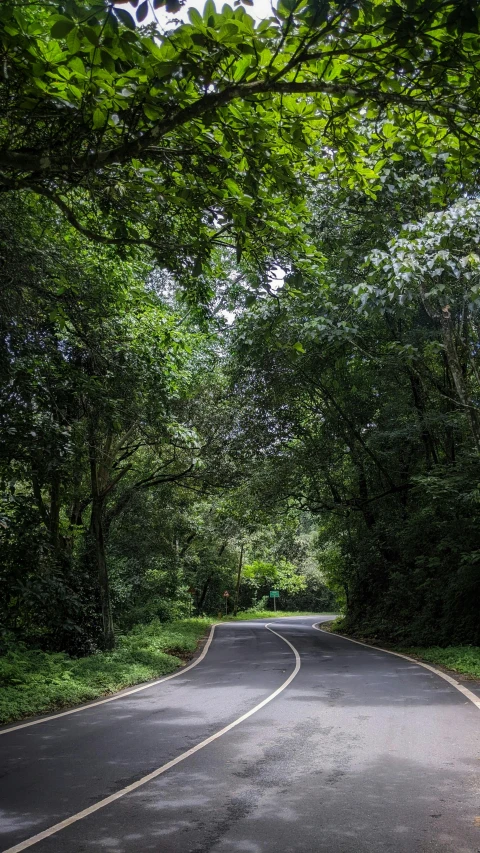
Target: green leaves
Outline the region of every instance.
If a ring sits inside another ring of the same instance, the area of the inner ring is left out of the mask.
[[[300,0],[280,0],[278,5],[279,9],[285,9],[288,13],[292,13],[296,11],[296,10],[300,4]]]
[[[203,20],[210,26],[214,26],[216,11],[215,3],[211,0],[206,0],[203,11]],[[211,24],[209,22],[211,18]]]
[[[119,21],[130,30],[135,30],[135,21],[129,12],[123,9],[119,9],[115,8],[115,14]]]
[[[402,305],[411,305],[421,301],[431,315],[439,319],[444,305],[456,306],[459,311],[467,299],[472,308],[479,307],[480,269],[480,259],[478,253],[478,235],[480,228],[480,206],[476,200],[461,201],[442,211],[429,213],[422,221],[404,224],[400,235],[391,241],[387,251],[376,250],[367,258],[371,268],[370,280],[358,288],[358,294],[365,304],[386,304],[398,301]],[[378,273],[381,273],[383,287],[378,287]]]
[[[234,72],[234,80],[239,81],[243,79],[246,75],[247,70],[251,67],[251,57],[248,55],[241,58],[236,64]]]
[[[202,16],[197,9],[192,7],[188,11],[188,17],[190,21],[194,26],[198,27],[203,25],[203,20]]]
[[[214,222],[221,222],[226,245],[236,247],[238,259],[256,258],[260,267],[292,254],[314,262],[304,229],[305,195],[311,182],[334,179],[371,197],[380,192],[390,162],[418,148],[433,169],[441,164],[443,185],[454,178],[461,167],[463,179],[477,169],[478,101],[477,81],[471,75],[471,41],[453,48],[446,24],[456,4],[433,8],[413,0],[405,10],[395,2],[351,4],[332,18],[329,3],[285,0],[279,14],[257,24],[243,6],[218,8],[207,0],[202,13],[192,7],[187,22],[170,30],[167,36],[135,26],[148,21],[148,0],[134,3],[135,17],[124,4],[67,4],[60,14],[42,0],[24,13],[9,2],[2,5],[0,20],[6,52],[10,110],[0,129],[0,189],[10,187],[21,169],[26,188],[59,196],[69,217],[99,241],[141,240],[156,250],[160,264],[179,272],[192,269],[195,257],[207,257],[215,243]],[[178,0],[172,0],[167,10],[178,11]],[[49,114],[49,129],[39,116]],[[430,32],[443,47],[434,46]],[[399,37],[397,28],[409,24]]]
[[[107,117],[101,109],[97,108],[93,114],[93,126],[96,130],[104,127],[107,121]]]
[[[290,594],[297,592],[306,588],[307,582],[305,576],[300,574],[294,565],[283,558],[276,563],[259,560],[255,560],[251,563],[244,566],[243,573],[244,578],[253,586],[258,588],[266,585],[274,586],[280,590]]]
[[[136,11],[136,20],[140,23],[144,21],[148,14],[148,0],[144,0],[138,7]]]
[[[66,37],[75,27],[75,22],[67,18],[58,18],[51,28],[50,33],[53,38],[58,38],[60,39]]]

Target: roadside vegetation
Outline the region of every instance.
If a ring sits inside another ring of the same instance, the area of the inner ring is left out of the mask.
[[[408,655],[416,656],[420,659],[432,664],[447,668],[458,673],[480,679],[480,647],[476,646],[451,646],[441,647],[435,646],[433,647],[422,647],[402,648],[398,650]]]
[[[115,651],[103,652],[80,658],[73,658],[64,652],[47,652],[16,644],[0,658],[0,723],[6,723],[26,717],[53,711],[110,694],[135,684],[155,679],[180,667],[194,652],[200,639],[206,632],[210,624],[208,619],[189,619],[161,625],[158,621],[138,626],[127,634],[118,636]]]
[[[259,22],[240,0],[217,9],[212,0],[178,20],[182,0],[166,2],[164,32],[154,22],[159,2],[4,0],[0,9],[0,258],[0,651],[10,698],[20,715],[97,695],[177,665],[147,626],[157,625],[160,637],[192,617],[214,621],[239,611],[270,612],[270,590],[277,590],[283,612],[344,612],[345,631],[405,647],[472,649],[480,644],[480,353],[479,4],[454,0],[359,0],[355,3],[277,0],[268,19]]]
[[[23,644],[13,643],[0,658],[0,725],[27,717],[58,710],[114,693],[130,686],[155,679],[172,672],[188,662],[214,620],[204,617],[161,623],[156,619],[146,624],[138,624],[128,633],[117,636],[115,651],[100,652],[75,659],[64,652],[45,652],[38,648],[32,649]],[[287,616],[313,615],[309,613],[252,609],[225,617],[221,621],[242,621],[254,619],[272,619]]]

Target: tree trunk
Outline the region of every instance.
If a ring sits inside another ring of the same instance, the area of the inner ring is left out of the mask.
[[[242,542],[241,546],[237,578],[236,591],[234,610],[234,615],[238,614],[237,613],[239,600],[239,595],[241,579],[241,573],[243,558],[244,545]]]
[[[424,388],[420,378],[416,372],[408,368],[407,370],[410,381],[414,403],[421,429],[421,435],[425,450],[425,457],[427,470],[431,468],[431,464],[438,465],[438,458],[434,439],[427,424],[426,417],[426,408]]]
[[[197,606],[197,615],[201,615],[202,608],[207,594],[210,582],[213,576],[212,572],[207,578],[203,586],[201,594]]]
[[[59,549],[59,528],[61,501],[60,500],[60,493],[61,483],[59,473],[55,471],[52,478],[50,497],[50,509],[49,516],[51,541],[55,554],[57,554]]]
[[[99,493],[98,474],[95,433],[92,423],[89,430],[89,447],[92,502],[90,528],[99,586],[102,616],[104,648],[108,650],[113,649],[115,644],[114,630],[109,588],[108,572],[105,549],[105,540],[103,526],[104,497]]]
[[[465,412],[467,416],[474,441],[477,450],[480,450],[480,431],[478,415],[470,400],[462,367],[458,354],[452,326],[452,321],[449,309],[443,309],[441,322],[443,341],[448,365],[452,378],[458,400]]]

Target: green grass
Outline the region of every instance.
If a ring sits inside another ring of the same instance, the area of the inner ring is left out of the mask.
[[[459,673],[473,677],[480,678],[480,647],[476,646],[456,646],[440,647],[434,646],[425,648],[421,647],[395,647],[395,649],[405,654],[414,656],[426,662],[439,665]]]
[[[222,617],[222,621],[240,621],[256,619],[266,619],[279,618],[289,616],[301,616],[324,615],[331,615],[326,613],[321,614],[303,611],[282,611],[278,610],[275,612],[272,610],[255,610],[240,611],[236,616],[230,615]]]
[[[148,681],[173,671],[182,664],[182,659],[195,651],[199,640],[212,622],[206,619],[189,619],[165,624],[155,621],[147,625],[136,626],[131,632],[118,638],[117,648],[111,652],[100,652],[84,658],[73,658],[64,653],[50,653],[16,647],[0,658],[0,723],[11,722],[28,716],[56,710],[99,697],[138,683]]]
[[[344,616],[338,616],[334,621],[327,623],[322,624],[322,629],[329,631],[341,633],[343,629],[343,622]],[[334,615],[332,614],[322,614],[325,615]]]

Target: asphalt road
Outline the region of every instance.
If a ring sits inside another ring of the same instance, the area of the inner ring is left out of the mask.
[[[297,652],[259,621],[218,625],[208,653],[198,666],[170,681],[83,711],[0,736],[0,850],[21,850],[23,842],[143,778],[215,734],[268,698],[298,670],[284,690],[246,719],[161,775],[27,848],[38,853],[292,853],[480,853],[480,711],[451,685],[419,666],[312,628],[319,617],[276,620],[269,623]]]

